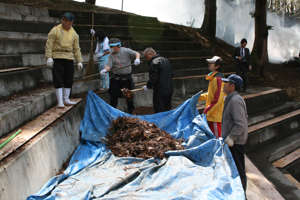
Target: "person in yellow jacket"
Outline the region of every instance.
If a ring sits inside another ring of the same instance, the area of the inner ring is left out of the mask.
[[[206,116],[208,123],[209,126],[211,130],[214,134],[216,138],[222,137],[221,136],[221,128],[222,116],[224,105],[224,96],[227,95],[223,92],[224,82],[220,79],[225,77],[222,72],[223,62],[221,58],[217,56],[214,56],[214,57],[210,59],[206,59],[207,62],[209,66],[210,73],[206,76],[206,80],[210,81],[209,82],[208,89],[207,93],[201,94],[198,100],[199,101],[206,101],[205,110],[202,112],[207,115]]]
[[[56,91],[56,95],[58,103],[58,108],[63,108],[67,105],[72,105],[77,104],[69,100],[69,97],[73,82],[74,72],[74,60],[76,60],[78,64],[78,70],[81,71],[83,67],[82,62],[81,50],[79,44],[79,37],[75,30],[74,30],[72,26],[74,22],[74,16],[71,12],[66,12],[63,16],[60,24],[51,29],[51,30],[48,34],[48,38],[46,44],[45,52],[45,56],[47,59],[47,66],[52,68],[53,83]]]

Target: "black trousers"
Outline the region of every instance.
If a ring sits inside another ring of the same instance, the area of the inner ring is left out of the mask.
[[[125,88],[129,89],[133,89],[132,86],[132,84],[130,79],[124,80],[116,80],[115,78],[111,78],[110,81],[110,87],[109,92],[111,97],[110,100],[110,105],[115,108],[117,107],[118,103],[118,98],[122,98],[122,93],[121,89]],[[129,101],[127,100],[128,113],[131,114],[135,108],[133,100]]]
[[[236,67],[236,74],[240,76],[243,80],[243,89],[246,90],[248,85],[248,80],[247,75],[248,67],[246,62],[242,62],[237,66]]]
[[[245,167],[244,147],[244,145],[236,145],[236,144],[231,147],[229,147],[230,150],[233,158],[235,162],[237,168],[240,176],[244,191],[246,191],[247,180],[246,176]]]
[[[157,113],[171,110],[172,106],[171,99],[172,101],[172,94],[170,95],[158,95],[154,93],[153,94],[153,105],[155,113]]]
[[[73,60],[61,59],[52,59],[54,60],[54,64],[52,69],[52,73],[53,83],[55,88],[63,88],[61,87],[68,88],[72,88],[74,73],[74,65]]]

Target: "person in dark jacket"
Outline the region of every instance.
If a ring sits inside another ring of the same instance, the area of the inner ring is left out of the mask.
[[[147,83],[147,85],[143,86],[144,90],[145,91],[149,91],[148,90],[153,88],[153,105],[155,113],[157,113],[171,110],[172,106],[172,104],[173,84],[172,79],[174,75],[172,70],[172,66],[168,59],[165,58],[156,53],[154,49],[150,47],[144,50],[144,55],[150,67],[149,68],[149,80]]]
[[[243,92],[246,92],[248,84],[247,74],[248,68],[250,72],[252,68],[251,65],[250,51],[247,47],[246,49],[247,41],[244,37],[241,41],[241,46],[236,48],[235,49],[231,57],[235,59],[235,62],[236,74],[240,76],[243,80]]]

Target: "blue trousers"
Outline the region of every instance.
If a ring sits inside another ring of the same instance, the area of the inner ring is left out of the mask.
[[[102,88],[105,89],[109,89],[109,73],[104,74],[106,75],[100,75],[100,77],[102,81]],[[103,57],[98,57],[97,60],[98,60],[98,64],[99,72],[104,69],[107,63],[107,57],[106,55],[106,59],[101,58]]]

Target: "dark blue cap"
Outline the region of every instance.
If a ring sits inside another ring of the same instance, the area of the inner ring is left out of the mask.
[[[239,75],[233,74],[231,75],[227,78],[221,78],[223,82],[231,82],[235,84],[236,86],[240,88],[243,84],[243,80],[242,79]]]
[[[62,16],[65,17],[70,21],[73,21],[73,23],[75,18],[74,15],[72,13],[68,12],[67,12]]]

